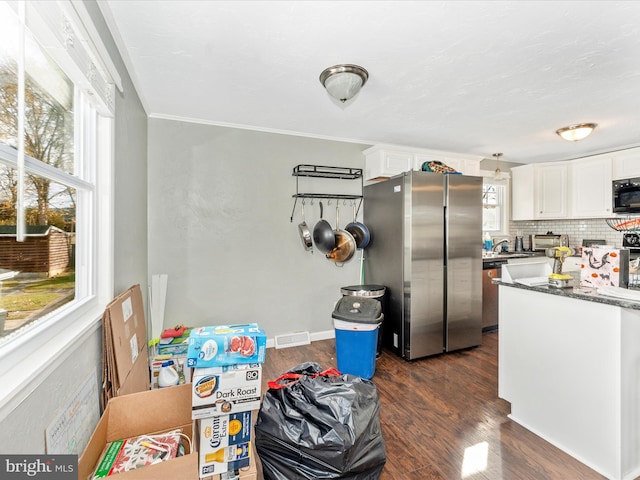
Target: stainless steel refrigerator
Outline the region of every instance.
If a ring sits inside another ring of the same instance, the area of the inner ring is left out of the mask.
[[[386,285],[386,293],[382,331],[384,346],[409,360],[475,346],[482,342],[482,177],[448,175],[419,171],[410,171],[387,180],[364,187],[364,222],[371,231],[371,243],[364,252],[364,276],[366,284]]]

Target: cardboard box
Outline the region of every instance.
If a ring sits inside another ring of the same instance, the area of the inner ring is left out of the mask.
[[[252,453],[250,465],[248,467],[244,467],[238,470],[231,471],[224,474],[214,475],[208,477],[204,477],[202,480],[258,480],[256,452],[252,444]]]
[[[238,364],[264,363],[266,351],[266,334],[256,323],[246,324],[202,327],[192,329],[189,340],[187,367],[200,368]]]
[[[197,421],[199,436],[198,450],[199,462],[199,474],[201,478],[249,466],[251,462],[252,420],[252,411],[245,411],[227,415],[223,415],[201,419]]]
[[[108,443],[113,441],[145,434],[155,434],[181,428],[186,435],[193,440],[193,422],[191,418],[191,389],[189,384],[174,387],[137,393],[113,398],[109,402],[84,451],[80,457],[78,465],[78,479],[85,480],[92,475],[103,451]],[[106,478],[122,480],[176,480],[194,480],[198,478],[198,456],[194,448],[190,452],[187,444],[187,455]]]
[[[103,389],[103,407],[110,398],[128,393],[149,390],[147,339],[144,310],[140,285],[134,285],[114,299],[106,308],[103,314]]]
[[[255,410],[260,408],[261,394],[262,368],[260,364],[240,364],[227,366],[204,368],[197,368],[193,370],[192,384],[192,418],[196,419],[249,410]]]

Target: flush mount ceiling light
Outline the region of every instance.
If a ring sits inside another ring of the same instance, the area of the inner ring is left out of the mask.
[[[368,78],[368,74],[367,70],[360,66],[349,64],[342,64],[330,67],[324,70],[319,77],[320,81],[330,95],[343,103],[355,96],[366,82]]]
[[[592,123],[585,123],[581,124],[572,125],[558,129],[556,132],[559,136],[568,141],[578,141],[583,139],[590,135],[597,125],[598,124]]]

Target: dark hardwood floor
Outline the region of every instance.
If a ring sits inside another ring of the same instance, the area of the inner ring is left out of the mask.
[[[377,361],[374,379],[380,396],[382,429],[386,447],[387,461],[379,480],[542,480],[587,480],[604,478],[591,469],[506,417],[511,410],[509,404],[497,397],[497,367],[498,333],[492,332],[483,334],[483,346],[471,349],[409,362],[386,350]],[[282,349],[269,349],[263,369],[263,392],[267,390],[267,382],[302,362],[315,361],[325,368],[337,366],[334,340],[325,340],[305,346]]]

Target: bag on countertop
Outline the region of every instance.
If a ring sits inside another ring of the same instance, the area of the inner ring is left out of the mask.
[[[317,363],[307,362],[295,367],[274,381],[269,382],[269,389],[264,396],[255,427],[255,445],[262,464],[265,480],[324,479],[377,480],[386,461],[385,446],[380,427],[379,412],[380,405],[377,390],[373,382],[353,375],[343,375],[335,369],[322,370]]]

